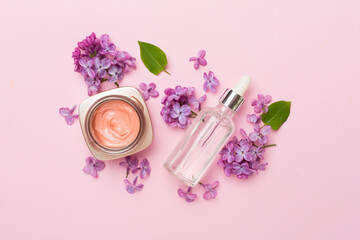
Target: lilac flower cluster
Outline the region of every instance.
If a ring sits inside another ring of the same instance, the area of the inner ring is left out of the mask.
[[[226,176],[236,175],[237,177],[246,179],[253,174],[258,172],[258,170],[265,170],[267,163],[262,162],[265,149],[276,144],[266,145],[268,142],[268,136],[271,131],[271,127],[267,125],[259,126],[261,119],[260,115],[254,114],[248,114],[247,117],[248,122],[252,123],[254,127],[254,131],[247,135],[244,129],[239,130],[243,138],[239,140],[235,135],[220,152],[221,157],[217,164],[224,168],[223,169]],[[254,106],[254,112],[260,114],[267,111],[268,105],[271,101],[271,96],[265,96],[259,94],[258,99],[252,100],[252,106]]]
[[[203,195],[203,197],[206,201],[207,200],[215,199],[217,195],[217,190],[215,189],[219,184],[218,180],[213,183],[211,184],[204,184],[200,182],[199,183],[200,185],[204,187],[205,191]],[[180,188],[178,190],[178,195],[182,198],[184,198],[186,202],[192,202],[196,199],[197,195],[193,193],[191,193],[191,188],[190,186],[186,192]]]
[[[74,70],[82,74],[88,87],[88,96],[97,93],[100,89],[101,82],[107,81],[114,83],[118,86],[118,81],[122,79],[124,74],[128,72],[130,68],[136,68],[135,61],[137,60],[128,53],[124,51],[117,51],[115,44],[109,41],[109,36],[105,34],[97,38],[95,33],[92,33],[83,40],[77,43],[77,46],[72,54],[75,66]]]
[[[197,114],[192,110],[201,110],[201,105],[206,99],[206,95],[201,96],[200,98],[196,98],[194,94],[196,88],[192,87],[181,87],[180,85],[173,88],[168,88],[164,90],[165,95],[160,102],[164,105],[160,113],[164,120],[169,126],[174,127],[186,128],[190,122],[190,118],[194,118]]]
[[[137,184],[137,180],[139,175],[142,180],[143,179],[146,178],[145,177],[150,175],[151,171],[150,164],[149,166],[149,161],[145,158],[141,161],[139,166],[139,160],[135,157],[127,156],[126,158],[125,156],[125,161],[120,162],[119,165],[125,167],[126,167],[126,176],[124,180],[126,187],[127,192],[131,194],[135,193],[136,191],[140,191],[142,190],[144,185],[142,184]],[[138,171],[139,173],[138,177],[137,175],[134,179],[132,183],[127,179],[128,175],[131,173],[136,174]]]

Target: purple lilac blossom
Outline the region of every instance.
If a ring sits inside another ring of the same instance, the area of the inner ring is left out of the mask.
[[[137,60],[128,53],[124,51],[117,51],[115,45],[109,41],[109,37],[106,33],[99,38],[97,38],[95,33],[92,33],[83,40],[78,42],[77,46],[72,54],[72,58],[74,59],[74,70],[84,75],[84,80],[88,77],[95,79],[91,81],[88,79],[85,81],[88,86],[88,91],[89,95],[96,93],[100,90],[100,86],[101,82],[108,81],[112,83],[117,83],[118,80],[122,79],[124,73],[128,72],[130,68],[136,68],[135,61]],[[96,80],[100,80],[100,85],[99,82]]]
[[[216,198],[217,194],[217,190],[215,188],[219,185],[219,181],[215,181],[214,183],[210,184],[202,184],[201,182],[201,184],[204,188],[205,189],[205,193],[203,194],[203,198],[207,200],[214,199]]]
[[[255,113],[261,114],[262,113],[266,113],[268,110],[268,105],[271,101],[272,99],[270,95],[263,96],[265,95],[261,94],[258,94],[257,97],[257,99],[253,99],[251,103],[252,106],[254,106],[254,109]]]
[[[198,53],[198,57],[192,57],[188,60],[190,61],[194,61],[194,69],[198,69],[200,65],[205,66],[207,65],[207,62],[205,58],[204,58],[206,54],[206,51],[204,50],[200,50]]]
[[[138,177],[139,176],[136,176],[132,183],[127,179],[124,179],[124,182],[126,186],[126,191],[131,194],[133,194],[137,191],[141,191],[143,189],[144,185],[142,184],[138,184],[138,185],[136,184]]]
[[[108,71],[109,76],[110,76],[108,80],[109,82],[113,83],[117,82],[117,81],[122,79],[123,75],[122,70],[123,69],[118,66],[113,65]]]
[[[156,89],[155,91],[156,85],[156,84],[152,82],[148,85],[145,83],[140,83],[139,88],[144,91],[141,93],[144,99],[144,100],[148,100],[150,97],[154,97],[154,98],[159,96],[159,93]]]
[[[122,51],[118,51],[116,56],[114,60],[115,64],[116,63],[123,68],[123,72],[126,73],[128,72],[130,68],[132,68],[136,69],[136,65],[135,64],[136,58],[132,57],[128,52]]]
[[[100,53],[105,55],[107,54],[115,56],[117,55],[116,47],[113,43],[109,42],[109,38],[108,34],[104,34],[99,38],[100,40],[100,44],[102,48],[100,51]]]
[[[95,57],[94,60],[94,70],[96,74],[99,78],[104,78],[106,75],[106,69],[107,69],[111,66],[111,62],[110,59],[106,58],[100,59],[99,57]]]
[[[94,94],[99,92],[100,88],[101,81],[99,79],[88,77],[86,77],[85,80],[85,82],[88,87],[88,95],[90,96]]]
[[[250,140],[254,142],[259,141],[260,144],[266,144],[268,140],[267,134],[268,135],[271,131],[271,127],[268,125],[266,125],[261,128],[256,124],[254,128],[254,132],[251,132],[249,135]]]
[[[99,177],[98,176],[98,172],[102,171],[105,167],[105,163],[103,161],[95,159],[94,157],[90,157],[86,158],[86,164],[83,170],[85,173],[89,174],[95,178]]]
[[[163,104],[163,108],[161,110],[160,114],[167,125],[174,127],[186,128],[190,122],[190,118],[196,117],[196,113],[192,111],[192,107],[195,110],[201,110],[201,104],[206,100],[206,95],[204,95],[198,99],[194,96],[195,88],[193,87],[186,87],[176,86],[174,89],[168,88],[164,90],[165,95],[160,102]]]
[[[187,123],[187,117],[191,112],[191,108],[190,106],[185,104],[186,105],[180,106],[181,105],[177,102],[173,104],[173,108],[170,112],[170,116],[175,119],[179,119],[178,120],[181,125],[186,125]]]
[[[192,202],[196,199],[197,195],[195,194],[190,193],[191,189],[191,187],[189,187],[187,191],[188,192],[183,191],[180,187],[178,190],[178,195],[182,198],[184,198],[186,202]]]
[[[79,61],[79,63],[81,67],[81,72],[84,76],[95,77],[95,72],[92,68],[93,64],[94,64],[94,60],[92,59],[87,59],[81,58]]]
[[[64,117],[65,118],[65,122],[69,125],[72,125],[74,123],[74,119],[79,117],[77,116],[79,115],[74,115],[73,113],[76,107],[76,105],[74,105],[71,109],[67,107],[63,107],[59,109],[59,111],[60,115]]]
[[[209,74],[208,74],[204,72],[203,76],[204,78],[203,88],[205,92],[208,92],[209,90],[214,93],[215,93],[217,88],[219,85],[219,80],[217,79],[212,71],[209,71]]]
[[[130,172],[135,173],[139,170],[138,166],[139,162],[137,158],[132,158],[131,156],[127,156],[126,158],[125,156],[125,161],[120,162],[119,165],[122,166],[126,167],[126,176],[127,178]]]
[[[149,165],[149,161],[145,158],[141,161],[140,166],[140,171],[139,175],[141,179],[145,178],[145,177],[150,175],[151,171],[151,169]]]

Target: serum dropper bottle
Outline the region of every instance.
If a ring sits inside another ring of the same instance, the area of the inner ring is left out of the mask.
[[[216,158],[223,147],[231,136],[234,130],[234,123],[232,118],[242,104],[245,100],[243,96],[251,82],[249,76],[242,76],[237,85],[232,89],[227,89],[221,97],[217,106],[212,108],[205,108],[200,111],[186,132],[184,136],[177,145],[164,164],[164,167],[177,178],[186,184],[192,187],[196,186],[211,164]]]

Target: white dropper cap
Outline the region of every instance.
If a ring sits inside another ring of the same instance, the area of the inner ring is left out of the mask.
[[[236,92],[238,94],[243,97],[251,82],[251,80],[249,76],[248,76],[245,75],[241,77],[238,83],[232,90]]]

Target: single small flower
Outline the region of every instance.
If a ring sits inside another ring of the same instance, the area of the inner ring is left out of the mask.
[[[114,62],[118,64],[122,67],[124,72],[126,73],[128,72],[130,68],[134,68],[135,70],[136,66],[135,64],[136,58],[132,57],[128,52],[122,51],[118,51],[116,56],[114,60]]]
[[[219,185],[219,181],[216,181],[212,184],[202,184],[201,182],[201,184],[204,188],[205,189],[205,193],[203,194],[203,198],[207,200],[214,199],[216,198],[217,194],[217,190],[215,188]]]
[[[111,63],[110,59],[106,58],[100,59],[99,57],[95,57],[94,62],[94,70],[96,74],[99,78],[101,78],[105,77],[106,73],[106,69],[108,69],[110,67]]]
[[[214,93],[216,92],[216,89],[219,85],[219,80],[217,79],[212,71],[209,71],[209,74],[208,74],[204,72],[203,76],[205,81],[203,84],[203,88],[205,92],[208,92],[209,90]]]
[[[124,182],[126,186],[126,191],[131,194],[133,194],[137,191],[141,191],[145,185],[141,184],[136,185],[136,184],[138,178],[138,176],[136,176],[132,183],[127,179],[124,179]]]
[[[135,173],[139,170],[138,166],[139,162],[137,158],[133,158],[129,156],[127,156],[126,158],[125,156],[125,161],[119,163],[120,166],[122,166],[126,167],[126,178],[127,178],[130,172]]]
[[[186,87],[176,86],[175,89],[170,89],[172,88],[166,89],[164,91],[166,95],[168,95],[167,101],[169,101],[176,100],[176,101],[180,99],[180,97],[184,95],[188,92],[188,88]]]
[[[247,121],[251,123],[258,124],[259,124],[261,120],[260,116],[259,116],[255,114],[247,114]]]
[[[102,171],[105,167],[105,163],[103,161],[95,159],[94,157],[87,157],[86,160],[86,164],[83,170],[85,173],[89,174],[95,178],[99,177],[98,176],[98,172]]]
[[[82,68],[81,72],[84,76],[88,76],[92,78],[95,77],[95,72],[92,68],[93,64],[94,64],[94,60],[92,59],[86,59],[82,58],[79,60],[79,64]]]
[[[257,161],[253,161],[255,162],[250,163],[251,170],[252,169],[256,171],[259,170],[264,171],[266,166],[268,165],[267,161],[266,163],[261,163],[261,164]]]
[[[140,171],[139,175],[141,179],[145,178],[145,177],[150,175],[151,171],[151,169],[149,165],[149,161],[145,158],[141,161],[140,166]]]
[[[188,202],[192,202],[196,199],[197,195],[195,194],[190,193],[191,189],[191,187],[189,187],[187,191],[188,192],[183,191],[180,187],[178,190],[178,194],[180,197],[186,199],[184,200]]]
[[[116,47],[113,43],[109,42],[109,38],[108,34],[104,34],[99,38],[100,40],[100,44],[102,48],[100,51],[100,53],[105,55],[108,54],[115,56],[117,55]]]
[[[190,95],[188,98],[189,103],[193,108],[197,110],[201,110],[201,103],[202,103],[206,100],[207,96],[205,93],[204,95],[197,99],[196,98],[194,95]]]
[[[233,162],[235,160],[236,152],[234,150],[234,143],[233,141],[229,141],[225,147],[223,149],[221,153],[222,155],[221,159],[225,161],[225,160],[229,163]]]
[[[218,165],[222,167],[223,167],[224,172],[227,177],[230,177],[233,172],[232,173],[233,167],[232,169],[233,165],[234,164],[232,164],[227,161],[221,160],[221,158],[218,162]]]
[[[265,151],[265,148],[263,147],[253,147],[252,150],[255,161],[258,158],[262,159],[264,158],[263,155]]]
[[[59,109],[59,111],[60,115],[64,117],[65,118],[65,122],[69,125],[72,125],[74,123],[74,119],[79,117],[77,116],[79,115],[74,115],[73,113],[76,107],[76,105],[75,105],[70,109],[67,107],[63,107]]]
[[[252,106],[254,106],[254,112],[259,114],[263,112],[266,113],[268,110],[268,105],[271,101],[272,99],[270,95],[267,95],[265,96],[261,94],[258,94],[257,97],[257,99],[253,99],[251,103]]]
[[[249,176],[253,174],[254,170],[250,169],[248,162],[244,162],[240,164],[238,163],[233,163],[233,173],[239,178],[245,178],[245,180]]]
[[[266,125],[261,128],[256,124],[254,128],[254,132],[251,132],[249,135],[250,140],[254,142],[259,141],[260,144],[266,144],[268,140],[267,134],[268,135],[270,133],[271,129],[272,128],[268,125]]]
[[[159,96],[159,93],[156,89],[155,91],[156,85],[156,84],[152,82],[148,84],[150,85],[149,86],[145,83],[140,83],[139,87],[140,87],[141,91],[142,90],[144,91],[141,93],[144,99],[147,100],[151,97],[155,97],[154,98]]]
[[[177,102],[173,104],[173,110],[170,111],[170,116],[173,118],[178,119],[180,124],[182,125],[186,125],[187,123],[187,116],[190,115],[191,111],[191,107],[188,105],[184,105],[180,107],[180,104]]]
[[[245,139],[244,141],[240,141],[240,145],[234,145],[234,150],[236,153],[235,161],[240,163],[242,160],[251,161],[253,160],[253,156],[251,152],[250,151],[250,147],[247,141]]]
[[[117,82],[117,81],[122,79],[123,75],[123,73],[122,68],[121,68],[117,66],[113,66],[109,68],[108,71],[109,76],[110,76],[108,80],[109,82],[113,83]]]
[[[100,87],[101,81],[99,79],[87,77],[85,78],[85,82],[88,87],[88,95],[90,96],[94,94],[99,92],[101,85]]]
[[[194,61],[194,69],[198,69],[200,65],[205,66],[207,65],[207,62],[205,58],[204,58],[206,54],[206,51],[204,50],[200,50],[198,53],[198,57],[192,57],[188,60],[190,61]]]

